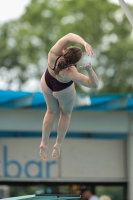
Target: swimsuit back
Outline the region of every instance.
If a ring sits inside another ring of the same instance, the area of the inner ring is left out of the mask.
[[[67,88],[68,87],[74,82],[72,81],[70,81],[66,83],[63,83],[59,81],[55,78],[52,76],[51,75],[48,70],[48,67],[45,73],[45,81],[47,85],[53,92],[60,91]]]
[[[59,81],[49,73],[48,68],[47,69],[45,73],[45,80],[47,85],[53,92],[60,91],[64,89],[65,89],[71,85],[72,85],[73,81],[70,81],[66,83],[63,83]],[[53,71],[55,70],[58,59],[62,56],[60,56],[56,59],[55,63],[54,68],[52,68],[49,66]],[[73,65],[77,68],[77,66],[78,65],[74,64]]]

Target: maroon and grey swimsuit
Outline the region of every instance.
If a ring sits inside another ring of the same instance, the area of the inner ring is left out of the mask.
[[[72,85],[73,81],[70,81],[66,83],[63,83],[54,78],[49,72],[47,67],[47,69],[45,73],[45,81],[47,85],[53,92],[60,91],[64,89],[65,89],[71,85]],[[53,69],[51,68],[54,72],[56,65],[57,62],[60,57],[58,57],[56,61]]]

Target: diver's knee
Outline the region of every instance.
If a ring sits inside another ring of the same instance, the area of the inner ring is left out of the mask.
[[[48,108],[47,113],[53,115],[57,115],[57,114],[59,110],[60,109],[49,109]]]
[[[65,111],[61,110],[61,112],[60,112],[62,116],[67,117],[65,118],[70,118],[72,113],[72,111]]]

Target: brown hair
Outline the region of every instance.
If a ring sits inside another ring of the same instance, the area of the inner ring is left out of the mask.
[[[75,64],[76,63],[80,60],[82,56],[82,52],[81,48],[75,46],[71,46],[67,48],[62,56],[58,59],[57,64],[57,65],[54,72],[56,73],[54,74],[59,74],[59,72],[63,69]]]

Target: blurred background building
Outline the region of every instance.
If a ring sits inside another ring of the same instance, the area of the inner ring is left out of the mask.
[[[63,144],[60,158],[56,160],[51,157],[52,150],[55,140],[56,134],[57,120],[54,126],[51,134],[49,148],[49,160],[46,162],[39,157],[39,146],[41,139],[41,127],[46,108],[46,104],[41,92],[32,93],[19,91],[1,91],[0,93],[1,98],[0,101],[0,168],[0,183],[3,185],[18,186],[35,185],[40,189],[36,189],[37,192],[44,191],[47,193],[51,193],[56,190],[60,193],[80,193],[80,190],[83,185],[93,187],[93,189],[99,196],[102,195],[101,191],[103,192],[109,189],[114,187],[114,193],[117,193],[122,200],[126,199],[128,187],[132,186],[132,169],[133,165],[132,156],[132,151],[133,141],[132,136],[133,128],[132,124],[133,114],[133,95],[125,94],[103,95],[77,95],[77,99],[72,116],[70,127]],[[115,194],[111,195],[116,199]]]

